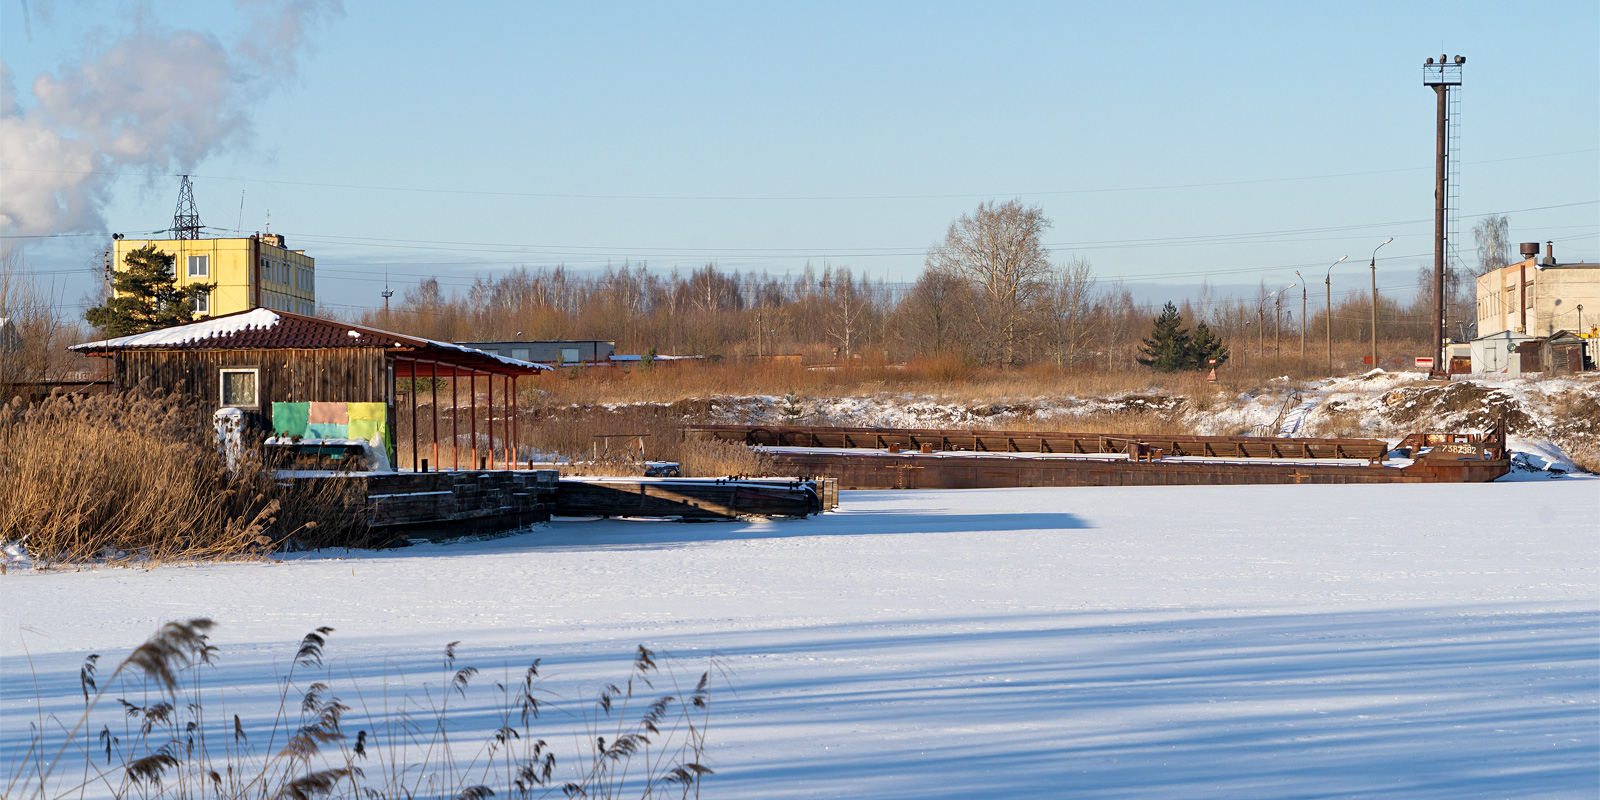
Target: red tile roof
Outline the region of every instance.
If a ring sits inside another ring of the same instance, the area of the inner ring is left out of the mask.
[[[418,359],[508,375],[525,375],[552,368],[546,365],[513,359],[458,345],[297,314],[259,308],[144,333],[76,345],[69,349],[88,355],[107,356],[115,352],[131,350],[302,349],[357,348],[381,348],[398,354],[405,353]]]

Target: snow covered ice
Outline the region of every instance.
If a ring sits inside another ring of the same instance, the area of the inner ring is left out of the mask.
[[[689,670],[716,653],[728,669],[713,710],[705,798],[1027,798],[1594,797],[1600,782],[1600,588],[1600,479],[1537,477],[1489,484],[1080,488],[842,493],[841,511],[806,520],[687,524],[634,521],[560,521],[514,537],[385,551],[325,551],[264,563],[7,574],[3,586],[3,750],[9,766],[39,717],[24,639],[49,713],[70,719],[82,703],[76,668],[89,651],[119,659],[166,620],[204,615],[218,620],[219,679],[240,693],[268,694],[302,634],[321,624],[336,627],[326,650],[334,669],[369,676],[388,663],[436,684],[438,653],[456,639],[463,663],[515,669],[540,656],[555,688],[578,703],[598,682],[622,676],[637,643],[669,652]]]

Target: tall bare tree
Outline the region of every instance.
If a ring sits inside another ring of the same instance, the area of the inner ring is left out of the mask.
[[[853,280],[852,272],[847,268],[841,268],[831,275],[826,297],[827,309],[827,334],[837,345],[841,358],[848,364],[853,355],[860,347],[869,322],[868,317],[873,306],[871,285],[864,279],[858,284]]]
[[[1509,239],[1509,223],[1506,215],[1491,215],[1483,218],[1473,227],[1472,232],[1475,241],[1478,261],[1477,275],[1482,275],[1510,264],[1511,246]]]
[[[1015,198],[1000,205],[991,200],[980,205],[973,213],[963,215],[949,226],[944,241],[927,252],[926,268],[960,275],[976,287],[980,300],[977,319],[984,334],[984,360],[1008,364],[1018,362],[1022,344],[1031,330],[1029,324],[1038,297],[1046,287],[1051,270],[1050,255],[1041,238],[1052,225],[1038,206],[1025,206]]]
[[[1044,313],[1049,323],[1049,338],[1057,363],[1062,366],[1073,366],[1084,359],[1093,329],[1090,317],[1093,312],[1094,279],[1089,261],[1081,256],[1072,258],[1055,270],[1050,279],[1044,303]]]
[[[902,327],[907,337],[910,352],[936,355],[959,350],[959,338],[967,329],[966,323],[972,312],[972,292],[965,279],[948,271],[930,268],[924,271],[901,305]]]

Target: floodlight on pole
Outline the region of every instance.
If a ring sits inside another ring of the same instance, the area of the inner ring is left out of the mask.
[[[1394,237],[1388,237],[1374,249],[1371,261],[1371,285],[1372,297],[1371,320],[1371,348],[1372,364],[1375,369],[1379,367],[1379,359],[1377,345],[1378,333],[1377,322],[1378,292],[1376,284],[1376,270],[1375,259],[1377,250],[1394,241]]]
[[[1444,360],[1445,324],[1445,280],[1447,253],[1453,242],[1448,239],[1449,229],[1450,202],[1453,186],[1450,181],[1451,163],[1451,121],[1452,93],[1461,85],[1465,57],[1457,54],[1453,59],[1442,53],[1436,62],[1430,56],[1423,66],[1423,85],[1436,92],[1435,200],[1432,316],[1429,335],[1430,348],[1435,370],[1448,366]]]
[[[1328,268],[1325,277],[1326,305],[1325,327],[1327,348],[1327,369],[1331,377],[1333,369],[1333,359],[1331,341],[1331,271],[1333,267],[1347,259],[1349,255],[1345,255],[1331,264]]]

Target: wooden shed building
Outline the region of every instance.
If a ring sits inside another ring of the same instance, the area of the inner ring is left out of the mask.
[[[113,392],[146,386],[190,397],[207,408],[241,408],[255,428],[278,435],[318,438],[381,438],[392,465],[404,461],[415,472],[430,455],[432,465],[474,468],[486,463],[509,469],[516,461],[516,381],[552,368],[453,344],[292,313],[259,308],[160,330],[77,345],[72,351],[110,359]],[[396,452],[401,418],[407,418],[408,454]],[[419,395],[427,396],[428,419],[419,419]],[[440,400],[449,403],[449,420],[439,421]]]

